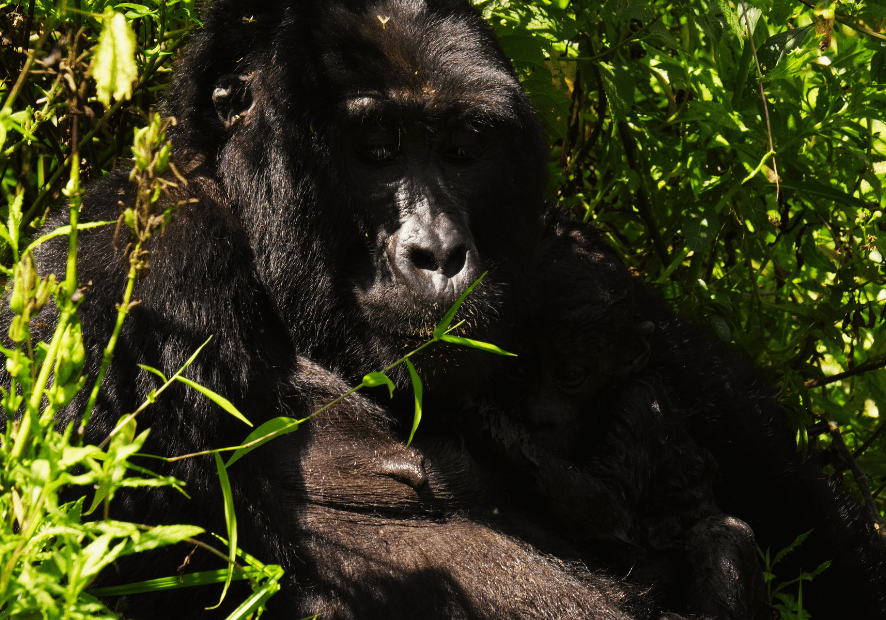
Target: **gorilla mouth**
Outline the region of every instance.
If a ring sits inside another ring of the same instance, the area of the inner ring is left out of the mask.
[[[450,307],[439,303],[428,303],[411,295],[399,295],[397,302],[390,298],[400,291],[387,289],[382,295],[383,299],[380,303],[372,303],[379,298],[373,290],[364,292],[361,297],[361,304],[366,322],[375,332],[387,335],[401,347],[418,346],[432,339],[434,330]],[[482,339],[499,320],[501,313],[500,294],[486,294],[480,299],[467,298],[459,309],[451,325],[459,325],[456,335],[478,339]]]

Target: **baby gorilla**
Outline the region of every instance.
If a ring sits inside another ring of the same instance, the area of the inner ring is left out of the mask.
[[[650,322],[635,323],[633,307],[634,286],[625,267],[595,229],[554,218],[537,266],[540,305],[536,310],[529,341],[520,347],[509,395],[500,395],[479,407],[481,415],[473,417],[474,439],[488,444],[510,470],[516,488],[526,489],[527,480],[533,492],[525,495],[541,518],[550,518],[597,561],[602,560],[629,581],[650,589],[659,610],[728,619],[767,618],[753,532],[746,523],[723,513],[715,503],[713,488],[718,469],[712,456],[689,436],[684,412],[660,397],[667,393],[658,377],[646,367],[650,350],[647,340],[656,327]]]

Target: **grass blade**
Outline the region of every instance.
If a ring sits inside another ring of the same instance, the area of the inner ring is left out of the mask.
[[[482,350],[491,353],[508,356],[516,356],[516,354],[506,351],[492,344],[462,337],[454,336],[447,334],[443,334],[439,339],[442,341],[467,347]]]
[[[410,445],[421,419],[422,415],[423,386],[420,378],[413,364],[409,359],[404,359],[407,366],[412,384],[415,400],[415,411],[413,424],[406,446]]]
[[[175,379],[189,386],[203,394],[227,412],[251,427],[253,424],[241,413],[237,409],[229,400],[209,389],[195,382],[181,376],[175,375]]]
[[[433,334],[434,339],[440,339],[445,334],[455,315],[463,302],[472,291],[482,280],[488,272],[484,272],[481,276],[468,287],[444,315],[440,322],[435,328]]]

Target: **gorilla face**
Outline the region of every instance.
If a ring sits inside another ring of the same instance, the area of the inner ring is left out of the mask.
[[[507,303],[518,286],[538,234],[538,215],[544,178],[544,152],[535,113],[487,25],[463,2],[380,1],[329,2],[325,7],[269,3],[253,16],[240,5],[217,6],[206,27],[222,29],[221,13],[237,26],[231,39],[251,31],[249,52],[238,59],[218,60],[231,52],[206,46],[206,62],[217,64],[218,77],[193,94],[204,102],[210,97],[217,117],[205,129],[218,135],[218,175],[236,201],[254,248],[257,270],[298,343],[318,343],[300,352],[328,362],[339,353],[355,358],[355,342],[367,345],[381,364],[389,361],[427,337],[446,309],[484,272],[489,272],[482,286],[462,308],[465,329],[475,337],[492,338],[492,323],[501,323]],[[344,333],[324,330],[335,321],[310,321],[311,334],[303,328],[306,307],[312,316],[338,315],[348,321]],[[184,139],[195,140],[197,123],[185,121]],[[192,114],[181,106],[173,114]]]

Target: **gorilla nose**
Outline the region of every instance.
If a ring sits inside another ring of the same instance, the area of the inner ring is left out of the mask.
[[[388,255],[395,277],[421,299],[434,303],[451,304],[479,275],[477,255],[472,239],[455,225],[448,216],[442,214],[430,221],[416,217],[410,218],[394,236],[388,250]]]

